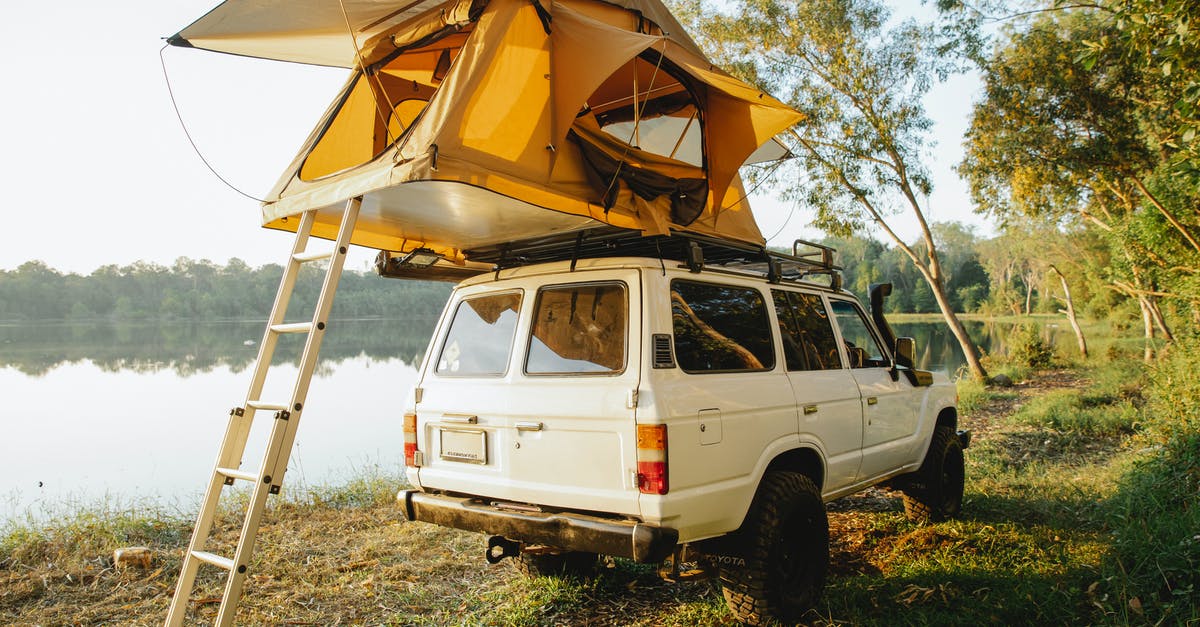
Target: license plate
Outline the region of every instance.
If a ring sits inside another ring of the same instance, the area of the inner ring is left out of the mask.
[[[487,464],[487,433],[481,430],[440,429],[440,456],[442,460],[479,464]]]

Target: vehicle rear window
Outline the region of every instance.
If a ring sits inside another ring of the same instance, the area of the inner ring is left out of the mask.
[[[624,370],[626,355],[626,290],[622,283],[604,283],[546,287],[540,290],[535,305],[526,368],[527,374],[596,374],[617,373]]]
[[[466,376],[500,376],[506,372],[510,357],[521,300],[521,293],[502,293],[464,299],[457,307],[438,360],[436,372],[441,375]]]
[[[755,289],[686,281],[673,281],[671,288],[672,313],[676,358],[681,368],[687,372],[770,370],[774,367],[773,340],[765,303],[761,294]]]

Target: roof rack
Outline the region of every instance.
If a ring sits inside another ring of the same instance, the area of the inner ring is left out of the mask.
[[[605,227],[465,250],[464,255],[469,261],[493,264],[497,270],[553,261],[572,261],[572,269],[578,259],[621,257],[647,257],[681,262],[694,272],[704,269],[729,271],[765,277],[772,282],[803,281],[815,276],[828,276],[830,288],[841,290],[841,267],[834,264],[834,248],[803,240],[795,240],[791,254],[748,243],[688,233],[673,232],[669,235],[643,236],[640,231]]]

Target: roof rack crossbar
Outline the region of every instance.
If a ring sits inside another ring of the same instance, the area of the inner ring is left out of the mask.
[[[798,239],[793,246],[792,254],[771,250],[761,245],[689,233],[672,232],[668,235],[645,236],[640,231],[607,227],[601,227],[525,240],[480,247],[462,251],[469,261],[495,264],[497,270],[532,264],[556,261],[570,261],[572,271],[580,259],[618,257],[646,257],[677,261],[690,268],[698,266],[763,276],[772,282],[803,280],[807,277],[827,275],[835,289],[840,287],[840,267],[834,264],[834,248]],[[801,253],[801,245],[810,249]]]

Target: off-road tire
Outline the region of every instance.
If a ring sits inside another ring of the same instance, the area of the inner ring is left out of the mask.
[[[548,553],[536,554],[523,552],[512,561],[519,572],[530,578],[547,577],[586,579],[596,574],[599,566],[599,557],[597,553],[574,551],[565,551],[561,553]]]
[[[720,580],[727,605],[737,620],[750,625],[795,624],[817,603],[824,587],[829,558],[828,521],[820,490],[811,479],[799,473],[770,471],[764,475],[746,519],[737,533],[737,552],[745,564],[720,564]]]
[[[959,439],[952,428],[938,425],[935,430],[925,459],[908,486],[903,489],[903,501],[907,519],[916,522],[939,522],[957,516],[961,511],[965,481],[965,472],[963,452]]]

